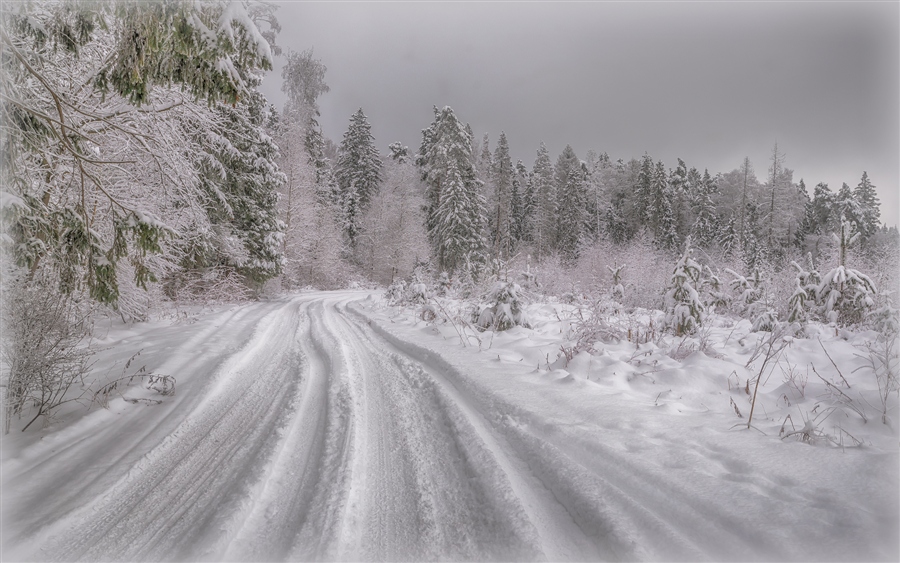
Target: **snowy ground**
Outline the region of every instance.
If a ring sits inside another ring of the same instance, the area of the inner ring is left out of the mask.
[[[897,434],[877,414],[877,382],[858,354],[875,333],[836,336],[824,328],[811,338],[794,340],[763,378],[752,430],[745,429],[750,406],[745,388],[760,364],[759,357],[748,365],[761,335],[723,321],[709,332],[705,353],[695,340],[602,344],[569,360],[557,356],[569,328],[559,306],[532,306],[536,328],[480,334],[463,346],[456,326],[419,321],[414,309],[396,309],[363,292],[321,292],[219,310],[184,321],[110,327],[94,371],[118,378],[128,357],[143,349],[132,365],[177,378],[176,394],[167,397],[133,384],[104,409],[68,413],[57,425],[4,436],[2,448],[2,560],[533,560],[899,560],[900,465]],[[809,364],[846,394],[846,400],[810,371]],[[846,388],[821,347],[825,347],[848,381]],[[808,435],[783,436],[805,426]]]

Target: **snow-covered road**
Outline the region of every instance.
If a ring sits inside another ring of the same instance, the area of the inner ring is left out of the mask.
[[[611,400],[601,406],[536,376],[526,379],[524,366],[496,362],[467,348],[435,350],[414,341],[353,302],[365,296],[358,291],[308,294],[234,308],[177,328],[156,325],[117,332],[110,350],[145,349],[140,358],[154,372],[178,377],[177,393],[160,404],[134,404],[120,399],[33,443],[5,440],[3,464],[3,560],[535,560],[696,560],[879,559],[892,556],[893,505],[896,486],[858,490],[859,506],[841,506],[827,489],[851,477],[859,482],[857,452],[842,453],[789,443],[781,449],[807,448],[809,461],[796,468],[797,455],[771,456],[751,433],[727,434],[697,423],[696,419],[649,410],[637,414],[627,402]],[[895,470],[896,455],[870,456],[868,470],[877,485]],[[127,398],[155,397],[144,389],[131,389]]]

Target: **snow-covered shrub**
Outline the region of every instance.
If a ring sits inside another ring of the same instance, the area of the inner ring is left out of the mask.
[[[448,292],[452,286],[452,282],[449,275],[446,271],[442,271],[437,280],[437,286],[436,291],[438,296],[446,296]]]
[[[813,266],[811,253],[807,253],[807,259],[809,263],[810,271],[806,270],[795,261],[790,262],[797,269],[797,274],[794,280],[794,287],[788,302],[788,314],[787,321],[790,323],[797,323],[801,325],[807,321],[815,303],[817,285],[820,283],[820,276]]]
[[[806,289],[801,285],[799,277],[797,278],[794,291],[789,299],[788,308],[788,316],[787,321],[790,323],[797,323],[799,326],[805,323],[808,317],[809,303],[808,295]]]
[[[751,331],[754,332],[764,331],[769,332],[774,332],[781,326],[777,318],[777,313],[770,309],[766,309],[756,316],[753,321]]]
[[[477,310],[476,324],[479,328],[500,331],[509,329],[515,326],[529,326],[527,316],[524,310],[524,304],[520,297],[521,289],[517,283],[498,281],[494,285],[486,297],[487,303]]]
[[[69,395],[74,385],[83,379],[89,368],[89,359],[94,352],[88,347],[92,331],[92,313],[90,303],[77,293],[62,293],[55,287],[60,281],[49,274],[40,272],[26,283],[22,281],[7,281],[3,290],[2,316],[3,334],[2,358],[7,367],[4,432],[9,432],[12,418],[27,415],[29,419],[23,430],[43,415],[46,420],[59,406],[79,398]]]
[[[385,300],[391,305],[399,304],[404,299],[407,283],[401,279],[397,279],[387,287],[384,296]]]
[[[900,341],[896,324],[883,337],[866,344],[867,355],[859,356],[867,362],[867,366],[875,375],[878,388],[882,423],[895,428],[889,413],[897,409],[900,398]]]
[[[706,265],[705,270],[706,274],[702,286],[705,294],[704,305],[709,312],[714,312],[719,308],[727,308],[731,301],[731,297],[724,289],[720,277],[716,274]]]
[[[610,312],[617,312],[617,305],[602,298],[585,301],[577,305],[573,312],[574,317],[569,338],[575,342],[568,350],[570,357],[582,351],[590,352],[596,342],[618,342],[629,338],[631,331],[627,325],[610,317]]]
[[[602,242],[586,249],[582,252],[576,268],[566,271],[544,272],[541,278],[547,292],[557,295],[567,291],[572,293],[574,287],[589,288],[596,294],[608,291],[610,287],[609,268],[615,269],[621,264],[627,264],[622,273],[628,272],[619,279],[623,290],[621,295],[613,297],[628,311],[646,307],[651,303],[658,303],[666,291],[670,272],[665,268],[660,268],[659,264],[668,262],[671,258],[671,254],[656,248],[651,239],[644,237],[638,237],[625,244],[611,244]]]
[[[701,266],[691,258],[692,251],[689,236],[685,243],[685,251],[674,268],[664,300],[665,322],[667,328],[673,330],[677,336],[694,333],[701,325],[705,312],[705,308],[695,287],[699,287],[701,275]]]
[[[407,289],[405,298],[408,303],[423,304],[427,302],[430,296],[430,292],[427,284],[421,281],[416,281],[410,283]]]
[[[607,268],[610,272],[612,277],[612,285],[610,291],[610,295],[615,299],[620,299],[624,298],[625,294],[624,288],[622,284],[623,269],[627,266],[623,265],[614,264],[614,266],[607,266]]]
[[[730,269],[726,269],[725,272],[735,277],[729,283],[735,296],[731,303],[737,313],[746,316],[752,316],[759,313],[757,302],[761,300],[764,294],[764,289],[762,286],[762,279],[758,269],[754,269],[752,274],[748,277],[743,276]]]
[[[870,320],[873,329],[877,331],[887,338],[896,338],[900,331],[900,310],[893,306],[893,302],[890,296],[891,292],[884,292],[880,295],[885,299],[885,304],[871,313]]]
[[[537,277],[535,273],[531,271],[530,264],[526,264],[526,269],[519,272],[520,285],[523,289],[531,291],[537,290],[541,288],[541,284],[537,281]]]
[[[816,288],[816,300],[820,305],[823,316],[830,322],[843,325],[857,324],[865,318],[867,312],[874,306],[875,286],[868,276],[856,270],[841,265],[825,274],[820,285]]]

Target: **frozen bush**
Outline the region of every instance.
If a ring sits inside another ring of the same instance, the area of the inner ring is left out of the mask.
[[[78,294],[61,292],[53,281],[39,275],[27,282],[15,281],[3,289],[3,336],[2,356],[8,370],[6,384],[4,432],[8,432],[13,418],[27,415],[30,419],[21,430],[26,429],[41,416],[47,420],[60,405],[80,399],[69,392],[76,383],[82,381],[89,368],[89,360],[93,353],[88,346],[92,329],[90,307],[78,298]]]
[[[388,286],[385,292],[384,297],[390,305],[400,304],[404,298],[407,284],[403,279],[396,280]]]
[[[521,289],[517,283],[498,281],[494,285],[486,297],[488,303],[478,308],[477,312],[476,325],[483,329],[491,329],[497,331],[507,330],[515,326],[529,326],[523,303],[520,297]]]
[[[731,298],[724,290],[720,277],[712,272],[711,268],[705,266],[706,276],[703,282],[702,286],[705,291],[706,297],[704,300],[704,305],[709,312],[714,312],[719,308],[727,308],[731,302]]]

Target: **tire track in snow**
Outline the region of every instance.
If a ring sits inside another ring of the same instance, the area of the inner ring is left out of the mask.
[[[315,300],[305,308],[310,318],[298,339],[303,358],[303,379],[294,402],[294,415],[263,477],[254,487],[252,506],[247,507],[221,557],[225,560],[295,559],[406,560],[439,559],[533,559],[540,556],[534,532],[514,497],[498,476],[497,464],[462,418],[449,407],[421,371],[412,370],[409,362],[378,349],[385,344],[367,339],[353,321],[349,323],[330,298]]]
[[[297,331],[298,315],[296,304],[286,303],[259,321],[250,342],[220,369],[208,391],[172,433],[146,455],[103,495],[41,532],[35,542],[42,546],[35,558],[57,560],[199,559],[211,554],[211,548],[221,540],[222,520],[245,500],[246,488],[277,438],[275,430],[288,410],[290,392],[296,384],[298,362],[292,340]]]
[[[340,314],[337,318],[346,325],[344,330],[355,335],[348,340],[367,350],[382,350],[381,354],[391,359],[414,387],[427,388],[430,398],[418,400],[419,405],[431,403],[443,416],[448,427],[444,432],[445,439],[455,444],[458,454],[435,458],[443,461],[457,456],[472,464],[475,482],[480,482],[485,496],[492,497],[503,513],[514,516],[513,532],[507,535],[518,538],[519,544],[509,544],[491,556],[505,558],[546,557],[552,560],[614,558],[621,556],[606,538],[596,538],[596,529],[581,530],[567,510],[539,480],[535,479],[527,464],[516,455],[503,436],[495,431],[491,424],[465,393],[456,388],[439,367],[418,355],[410,356],[377,333],[356,315],[347,315],[346,299],[335,307]],[[476,546],[503,544],[502,538],[495,536],[477,540]],[[510,550],[521,549],[517,555]],[[431,440],[441,436],[437,433]]]
[[[84,506],[84,498],[94,498],[103,494],[127,472],[132,465],[173,430],[184,416],[202,398],[202,393],[190,392],[195,387],[203,388],[207,382],[182,377],[188,370],[203,373],[224,362],[221,356],[196,358],[194,351],[201,345],[226,333],[239,338],[233,345],[239,345],[252,334],[252,329],[262,318],[283,303],[273,303],[240,306],[202,321],[188,340],[178,343],[174,350],[154,350],[154,341],[161,346],[168,344],[165,337],[170,327],[157,328],[149,332],[142,341],[145,351],[141,358],[154,372],[175,375],[180,382],[175,394],[163,403],[141,413],[139,417],[118,417],[103,425],[92,425],[89,432],[83,431],[81,421],[47,436],[40,446],[31,448],[22,458],[4,464],[3,487],[5,491],[17,490],[15,502],[3,502],[5,539],[16,538],[18,543],[24,543],[48,524],[66,517]],[[110,448],[109,443],[123,439],[130,446],[120,449]],[[107,416],[109,411],[99,410],[87,416]],[[154,364],[160,353],[164,353],[169,357]],[[65,468],[65,477],[58,477],[60,468]],[[249,329],[234,330],[244,323]]]

